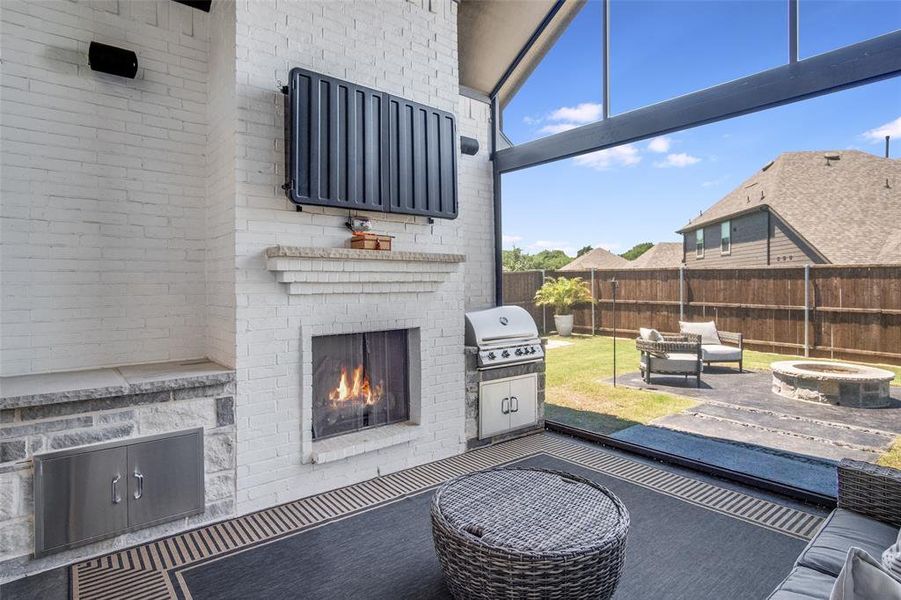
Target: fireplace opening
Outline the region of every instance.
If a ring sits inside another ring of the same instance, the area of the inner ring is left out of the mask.
[[[407,330],[391,330],[387,331],[322,336],[312,338],[313,375],[312,426],[313,439],[319,439],[410,420]]]

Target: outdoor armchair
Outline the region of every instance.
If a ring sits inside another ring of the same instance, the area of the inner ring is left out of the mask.
[[[649,383],[652,373],[661,374],[692,376],[696,377],[697,387],[700,387],[701,380],[700,376],[702,359],[701,348],[701,336],[696,334],[663,335],[654,330],[641,329],[641,334],[636,340],[636,346],[640,353],[640,371],[645,382]]]
[[[701,335],[702,362],[708,366],[712,363],[738,362],[739,372],[743,372],[743,337],[741,333],[718,331],[714,321],[704,322],[680,322],[680,331],[684,334],[688,333]]]

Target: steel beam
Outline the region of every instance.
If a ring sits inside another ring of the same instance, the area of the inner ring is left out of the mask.
[[[901,74],[901,30],[767,71],[616,116],[571,130],[497,151],[495,169],[500,172],[508,172],[722,120],[885,79]]]

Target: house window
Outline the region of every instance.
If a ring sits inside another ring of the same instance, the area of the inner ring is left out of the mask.
[[[727,255],[731,254],[731,221],[727,221],[721,224],[721,255]]]
[[[696,258],[703,258],[704,254],[704,232],[703,228],[696,230]]]

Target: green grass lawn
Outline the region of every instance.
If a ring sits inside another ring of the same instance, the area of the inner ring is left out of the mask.
[[[585,336],[577,335],[570,338],[551,337],[550,340],[572,343],[567,346],[549,349],[547,353],[546,394],[546,418],[600,433],[608,434],[636,424],[646,424],[657,418],[682,411],[698,403],[694,400],[669,393],[645,391],[613,386],[605,382],[613,373],[613,339],[605,336]],[[621,374],[638,371],[639,354],[632,338],[618,338],[616,346],[617,372]],[[772,361],[793,359],[798,357],[744,350],[744,368],[751,370],[766,370]],[[901,436],[890,450],[881,458],[879,463],[901,468]],[[901,367],[878,365],[896,373],[893,385],[901,385]]]

